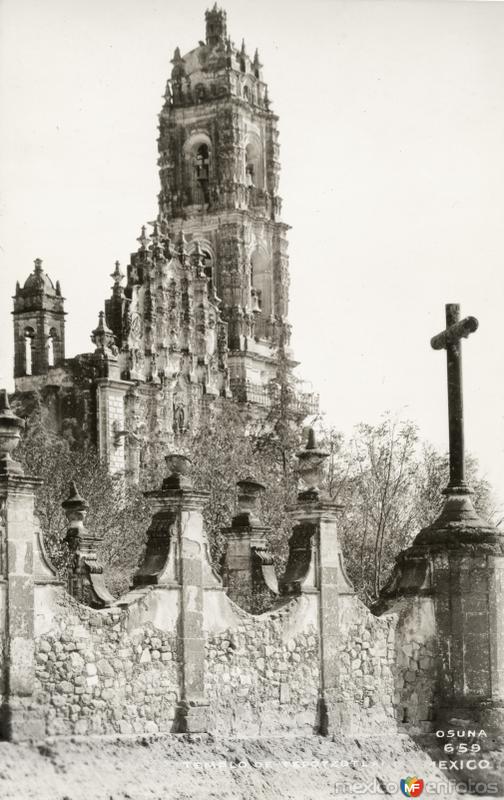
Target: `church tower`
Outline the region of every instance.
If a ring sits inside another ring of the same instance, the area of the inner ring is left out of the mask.
[[[215,5],[206,15],[206,39],[183,57],[177,47],[172,60],[173,68],[166,87],[165,100],[160,116],[158,141],[161,190],[159,197],[160,220],[175,240],[182,230],[188,242],[189,254],[197,241],[203,250],[205,272],[221,302],[221,314],[228,330],[230,387],[238,400],[258,400],[276,373],[276,347],[287,345],[290,331],[287,321],[288,289],[287,225],[281,220],[281,199],[278,194],[279,172],[278,117],[272,112],[258,52],[251,56],[244,42],[237,49],[227,34],[226,13]]]
[[[27,279],[22,288],[17,284],[14,299],[14,308],[13,312],[15,345],[14,374],[16,389],[21,388],[26,377],[46,375],[49,368],[61,366],[65,358],[65,324],[64,299],[57,281],[55,286],[44,270],[40,259],[36,259],[34,270]]]

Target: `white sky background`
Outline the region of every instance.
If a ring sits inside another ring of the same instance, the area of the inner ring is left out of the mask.
[[[466,442],[500,495],[504,498],[504,334],[502,326],[504,241],[504,3],[307,1],[227,0],[228,30],[237,45],[244,35],[249,53],[258,45],[275,112],[279,114],[284,218],[294,229],[290,232],[291,308],[294,353],[301,362],[300,374],[314,383],[328,419],[347,434],[358,421],[376,422],[387,408],[417,421],[423,436],[442,448],[447,448],[445,355],[430,349],[429,338],[444,327],[444,302],[461,302],[463,315],[477,315],[481,328],[464,343]],[[12,296],[17,278],[23,283],[39,256],[52,280],[60,279],[67,309],[67,356],[93,349],[88,338],[112,283],[110,277],[116,257],[125,268],[142,224],[155,217],[158,180],[156,161],[157,118],[174,48],[179,45],[183,54],[203,39],[205,2],[187,0],[1,0],[0,167],[1,171],[0,383],[12,389]]]

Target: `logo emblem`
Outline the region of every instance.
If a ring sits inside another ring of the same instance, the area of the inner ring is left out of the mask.
[[[424,786],[424,781],[416,776],[411,776],[400,780],[400,787],[402,792],[404,796],[408,797],[415,798],[420,796],[423,790]]]

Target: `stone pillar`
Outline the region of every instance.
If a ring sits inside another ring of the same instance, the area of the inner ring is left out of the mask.
[[[113,604],[114,598],[105,586],[103,568],[98,559],[97,547],[102,538],[88,531],[84,525],[89,505],[85,499],[81,497],[74,482],[71,482],[69,497],[61,504],[70,523],[65,539],[71,554],[71,561],[68,578],[68,591],[78,601],[93,608],[103,608]]]
[[[398,597],[409,595],[427,595],[434,598],[437,646],[440,655],[436,673],[433,677],[436,699],[434,724],[437,730],[453,728],[485,730],[487,735],[504,735],[504,534],[478,517],[471,499],[471,490],[465,487],[447,487],[445,505],[438,519],[418,534],[410,548],[400,554],[392,579],[381,594],[388,607]]]
[[[99,377],[96,381],[96,396],[98,439],[99,451],[100,455],[107,463],[112,474],[124,472],[128,465],[125,452],[130,432],[125,429],[125,395],[133,384],[130,382]]]
[[[258,516],[258,503],[260,495],[264,492],[265,487],[251,478],[237,482],[239,511],[233,518],[231,527],[224,531],[227,541],[223,561],[223,582],[229,597],[241,607],[251,613],[262,613],[278,593],[278,586],[272,557],[267,548],[266,536],[267,530],[262,524]]]
[[[24,475],[21,465],[12,459],[11,453],[17,445],[24,422],[10,411],[6,390],[0,390],[0,507],[3,519],[4,538],[4,578],[6,583],[3,702],[0,708],[0,737],[15,741],[40,738],[44,733],[44,723],[33,701],[35,672],[34,651],[34,581],[33,566],[36,525],[34,515],[34,494],[41,481]]]
[[[104,312],[100,310],[98,325],[92,332],[91,338],[96,347],[93,357],[97,373],[99,377],[96,381],[96,397],[98,444],[100,456],[106,461],[111,473],[118,473],[125,472],[130,466],[127,456],[127,445],[132,433],[125,428],[125,398],[133,383],[121,380],[117,346],[114,333],[106,325]]]
[[[175,454],[165,457],[171,473],[164,481],[161,491],[147,492],[146,496],[154,503],[155,512],[148,534],[146,553],[134,579],[134,586],[153,585],[178,586],[180,593],[180,611],[178,624],[179,650],[182,684],[175,722],[175,732],[204,732],[208,730],[209,720],[209,707],[205,698],[205,639],[203,627],[203,610],[204,590],[206,586],[220,586],[219,582],[210,565],[207,542],[203,527],[202,509],[208,498],[208,493],[195,491],[190,476],[191,459],[183,455]]]
[[[339,674],[339,598],[341,594],[353,594],[354,590],[346,574],[337,535],[337,521],[343,507],[330,500],[319,487],[322,477],[322,464],[329,454],[317,449],[313,430],[310,430],[307,447],[298,454],[300,474],[307,488],[299,492],[297,504],[290,512],[294,526],[290,542],[289,555],[286,570],[281,582],[281,592],[285,595],[296,595],[302,593],[317,593],[319,597],[319,631],[320,677],[318,720],[317,727],[320,734],[327,735],[341,728],[342,708],[338,700]]]

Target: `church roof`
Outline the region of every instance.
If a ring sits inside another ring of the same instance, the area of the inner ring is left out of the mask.
[[[46,294],[54,296],[60,295],[59,284],[57,283],[55,287],[52,281],[42,268],[42,263],[41,259],[35,259],[35,265],[34,270],[28,277],[23,286],[23,293],[33,293],[42,291]]]

